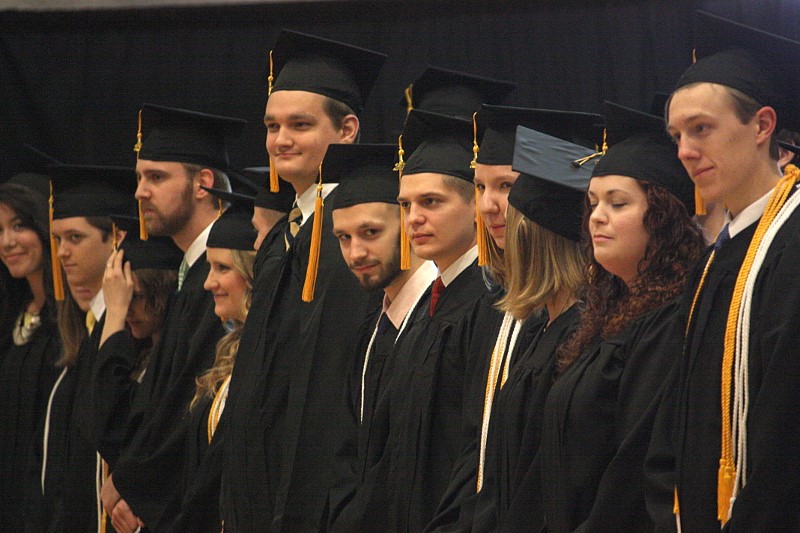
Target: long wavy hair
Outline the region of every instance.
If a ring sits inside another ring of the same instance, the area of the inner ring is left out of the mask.
[[[607,339],[619,333],[634,320],[650,311],[663,305],[675,297],[685,288],[686,278],[698,259],[704,247],[701,231],[690,216],[685,206],[663,187],[637,180],[647,199],[647,209],[643,217],[643,225],[649,237],[644,254],[637,268],[638,274],[629,287],[618,277],[605,270],[596,260],[588,238],[588,282],[585,299],[585,306],[580,325],[574,336],[558,350],[558,368],[560,373],[572,365],[582,352],[598,338]],[[583,222],[584,234],[588,235],[589,212],[587,199],[585,204]]]
[[[585,258],[581,245],[544,228],[526,217],[510,204],[506,213],[506,248],[505,252],[506,294],[495,304],[499,310],[510,313],[516,320],[524,320],[545,307],[547,301],[563,289],[576,296],[585,283]]]
[[[160,269],[138,269],[133,272],[140,283],[144,298],[144,308],[147,313],[155,317],[159,334],[162,329],[167,310],[167,306],[170,295],[176,290],[178,270]],[[132,375],[132,379],[139,379],[147,365],[154,346],[152,336],[145,339],[134,339],[134,346],[136,353],[136,366]]]
[[[11,209],[20,220],[21,225],[34,231],[37,235],[42,246],[42,261],[44,289],[46,297],[45,305],[40,313],[41,319],[54,320],[54,307],[52,275],[49,257],[50,249],[47,199],[34,189],[15,183],[5,183],[0,186],[0,203]],[[0,264],[0,333],[0,337],[11,330],[18,316],[31,302],[33,295],[27,280],[13,278],[4,265]]]
[[[233,329],[221,338],[217,343],[215,360],[212,367],[196,379],[196,392],[188,409],[192,410],[202,398],[213,398],[217,391],[225,380],[232,372],[238,350],[242,332],[243,322],[235,321]],[[244,312],[242,316],[247,317],[252,301],[253,269],[256,253],[257,252],[231,249],[233,267],[245,280],[247,287],[241,304]]]

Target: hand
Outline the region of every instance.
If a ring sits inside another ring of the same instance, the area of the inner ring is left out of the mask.
[[[129,263],[124,262],[124,250],[113,251],[107,261],[103,281],[103,289],[107,310],[116,313],[121,312],[124,317],[132,300],[134,283]]]
[[[144,524],[132,511],[125,500],[119,500],[111,514],[111,521],[113,526],[118,533],[134,533],[140,528],[144,527]]]
[[[108,514],[110,516],[117,503],[121,500],[121,496],[114,486],[113,479],[113,474],[111,474],[102,484],[100,495],[103,506]]]

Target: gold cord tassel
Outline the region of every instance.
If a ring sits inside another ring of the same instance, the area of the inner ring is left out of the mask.
[[[473,153],[473,158],[470,164],[470,169],[475,169],[477,165],[477,160],[479,152],[479,146],[477,140],[477,135],[478,131],[476,119],[477,112],[472,114],[473,136],[473,145],[472,149]]]
[[[414,109],[413,103],[412,92],[413,84],[409,84],[404,90],[404,95],[406,102],[406,108],[407,114]]]
[[[585,157],[581,158],[571,162],[571,166],[574,168],[580,168],[586,163],[598,157],[601,157],[605,155],[608,149],[607,140],[607,131],[604,127],[603,134],[603,138],[602,145],[598,151]]]
[[[734,445],[732,434],[731,403],[733,372],[735,356],[738,318],[746,283],[754,262],[757,251],[766,233],[790,194],[800,176],[800,171],[795,165],[787,165],[784,176],[773,190],[766,208],[758,224],[737,277],[730,305],[726,326],[721,376],[721,454],[718,475],[718,519],[724,527],[729,518],[731,503],[735,488],[736,472],[733,449]]]
[[[489,236],[478,207],[479,201],[479,191],[475,188],[476,223],[477,242],[478,250],[478,266],[486,266],[489,262],[489,255],[488,240]]]
[[[269,63],[268,86],[268,96],[271,95],[274,78],[273,73],[273,52],[274,51],[270,50],[269,55]]]
[[[145,219],[142,208],[142,201],[141,198],[138,202],[139,229],[140,240],[145,241],[149,239],[149,234],[147,228]]]
[[[707,215],[707,210],[705,202],[698,189],[696,185],[694,189],[695,213],[697,215]]]
[[[51,264],[53,280],[54,296],[56,301],[63,301],[65,298],[65,294],[60,260],[58,256],[58,244],[52,232],[53,219],[54,215],[54,207],[53,186],[51,180],[50,185],[49,210],[50,240],[50,246]]]
[[[410,240],[405,228],[405,215],[404,210],[401,205],[400,210],[400,266],[401,270],[409,270],[411,267],[411,257]],[[398,172],[398,180],[402,179],[403,170],[405,165],[404,158],[404,150],[402,144],[402,134],[398,139],[398,162],[393,169]],[[410,91],[410,87],[406,91]]]
[[[142,147],[142,111],[140,108],[138,115],[138,122],[137,141],[135,145],[133,150],[136,152],[138,161],[139,153]]]
[[[114,251],[118,251],[119,245],[118,232],[118,228],[115,222],[112,221],[113,246]]]
[[[318,270],[322,233],[322,223],[324,202],[322,196],[321,164],[320,167],[320,178],[317,186],[311,244],[309,256],[309,260],[301,299],[305,302],[309,302],[313,301]]]
[[[270,192],[275,193],[279,192],[280,189],[278,172],[275,167],[273,159],[270,156],[269,162],[270,166],[269,177],[269,188]]]

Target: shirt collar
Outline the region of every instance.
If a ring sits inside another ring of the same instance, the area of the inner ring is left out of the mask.
[[[316,194],[317,185],[313,184],[301,195],[297,196],[295,202],[300,209],[302,214],[301,227],[314,214]],[[337,186],[338,184],[334,183],[322,184],[322,194],[324,200]]]
[[[106,306],[104,298],[104,293],[102,289],[90,300],[90,309],[98,322],[102,317],[106,309]]]
[[[207,246],[207,241],[209,234],[214,222],[212,222],[199,234],[186,251],[184,255],[184,259],[190,269],[193,265],[206,250]]]
[[[437,269],[435,265],[432,261],[425,261],[406,282],[397,294],[394,300],[389,300],[388,296],[384,295],[383,306],[383,311],[392,323],[398,330],[401,326],[403,321],[413,305],[418,301],[419,297],[431,284],[437,276]]]
[[[476,260],[478,256],[478,250],[477,245],[474,246],[448,267],[445,271],[440,273],[444,286],[446,287],[464,270]]]
[[[758,220],[764,212],[768,203],[773,190],[770,190],[769,192],[745,208],[735,217],[731,220],[729,212],[726,216],[726,222],[728,225],[728,230],[731,238]]]

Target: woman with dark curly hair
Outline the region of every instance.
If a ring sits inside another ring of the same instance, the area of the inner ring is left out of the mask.
[[[683,291],[685,280],[704,247],[700,232],[690,217],[694,207],[692,183],[677,158],[676,149],[664,133],[661,119],[608,103],[605,107],[609,149],[596,163],[589,186],[583,227],[591,238],[588,285],[582,319],[575,336],[558,350],[558,375],[545,405],[541,447],[525,481],[525,495],[512,505],[505,528],[517,531],[532,510],[541,505],[548,533],[575,531],[648,531],[653,527],[643,501],[643,461],[648,445],[641,428],[654,411],[648,408],[673,364],[674,344],[680,344],[682,337],[676,317],[678,295]]]
[[[3,323],[0,336],[7,339],[0,347],[0,426],[5,429],[0,433],[0,520],[5,531],[18,531],[23,529],[22,507],[18,482],[24,475],[27,458],[38,425],[46,408],[48,394],[59,373],[55,365],[59,355],[59,338],[56,326],[49,254],[47,199],[34,190],[19,184],[7,183],[0,186],[0,266],[8,293],[2,296],[0,319]]]

